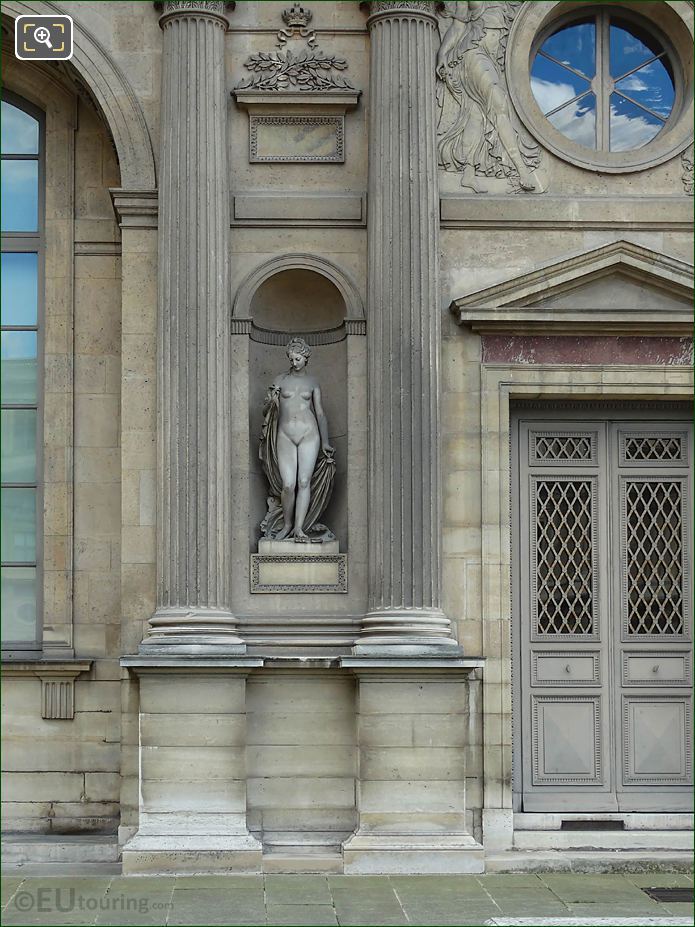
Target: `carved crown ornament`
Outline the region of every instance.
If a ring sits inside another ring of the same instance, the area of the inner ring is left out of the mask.
[[[283,45],[289,40],[297,36],[306,39],[308,45],[313,48],[317,42],[316,36],[314,31],[307,28],[314,15],[310,11],[295,3],[293,6],[283,11],[282,17],[288,29],[281,29],[277,35],[279,47]]]
[[[281,13],[287,28],[278,31],[276,45],[280,50],[276,52],[261,52],[251,55],[243,65],[252,73],[238,84],[236,91],[253,90],[275,92],[298,92],[303,93],[341,91],[356,91],[350,80],[340,74],[348,68],[348,62],[342,57],[325,53],[317,47],[317,38],[314,30],[308,28],[313,14],[308,10],[296,4]]]

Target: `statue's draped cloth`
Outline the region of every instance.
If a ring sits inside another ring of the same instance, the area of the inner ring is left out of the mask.
[[[259,449],[259,458],[270,487],[270,493],[267,499],[267,513],[260,526],[263,537],[272,539],[279,533],[284,524],[281,499],[282,483],[278,461],[277,440],[280,394],[280,388],[275,386],[269,389],[265,399],[263,410],[263,421]],[[335,457],[326,455],[321,447],[310,483],[310,503],[303,530],[314,541],[332,540],[334,536],[329,529],[317,521],[328,505],[332,494],[336,468]]]

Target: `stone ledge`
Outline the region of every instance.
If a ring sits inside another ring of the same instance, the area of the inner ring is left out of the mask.
[[[526,197],[500,196],[496,197],[482,196],[443,195],[440,199],[440,219],[442,228],[466,228],[523,229],[534,228],[563,229],[619,229],[659,231],[664,230],[690,230],[693,222],[693,198],[686,196],[624,196],[620,197],[592,196],[560,197],[547,195],[534,197],[532,209]]]
[[[75,711],[74,696],[74,681],[81,673],[90,671],[93,660],[74,660],[40,659],[35,661],[10,661],[2,663],[2,676],[9,678],[37,676],[41,683],[42,718],[46,720],[73,720]]]
[[[232,194],[232,226],[267,227],[287,226],[306,227],[366,227],[366,194],[306,193],[289,193],[277,194],[261,192],[257,193]]]
[[[228,656],[223,655],[203,657],[193,655],[159,654],[150,655],[131,655],[123,656],[120,661],[120,666],[133,670],[136,674],[145,673],[167,673],[173,670],[178,673],[182,671],[197,674],[202,669],[207,673],[212,672],[225,673],[231,670],[246,671],[263,666],[265,661],[262,657]]]
[[[608,309],[587,309],[541,308],[532,305],[527,307],[481,308],[460,309],[457,313],[459,324],[468,326],[473,331],[480,334],[499,333],[561,335],[598,333],[602,335],[661,336],[685,337],[692,335],[692,312],[688,310],[665,310],[641,309],[632,307]]]
[[[238,106],[247,109],[251,112],[263,112],[269,109],[275,110],[279,108],[292,107],[290,112],[295,111],[294,107],[309,107],[310,112],[329,110],[337,112],[344,112],[357,106],[362,91],[349,89],[343,90],[297,91],[267,90],[249,89],[236,89],[232,93]]]

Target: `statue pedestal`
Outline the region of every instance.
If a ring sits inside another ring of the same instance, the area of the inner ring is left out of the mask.
[[[347,555],[339,553],[339,542],[335,540],[318,543],[298,543],[293,540],[280,541],[261,539],[258,547],[259,553],[251,555],[251,593],[347,593]]]

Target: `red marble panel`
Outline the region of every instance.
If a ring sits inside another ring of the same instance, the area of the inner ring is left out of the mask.
[[[489,335],[483,335],[483,363],[595,365],[616,364],[689,366],[693,361],[693,339],[684,337],[579,336]]]

